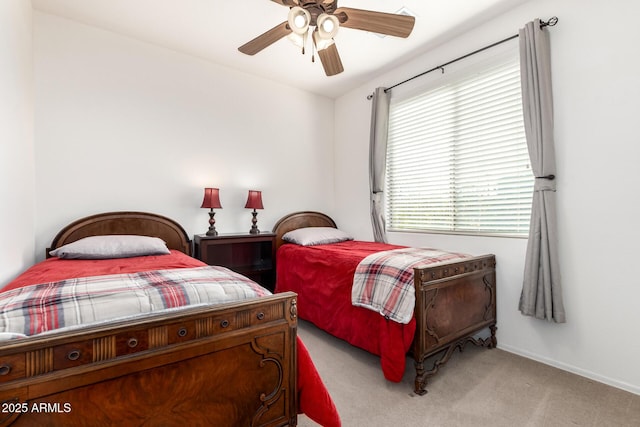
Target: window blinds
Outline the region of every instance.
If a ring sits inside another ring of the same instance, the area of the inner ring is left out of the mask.
[[[517,57],[506,62],[405,100],[391,103],[387,158],[386,207],[387,229],[391,231],[427,231],[474,234],[526,236],[528,231],[534,178],[531,171],[523,126],[519,66]]]

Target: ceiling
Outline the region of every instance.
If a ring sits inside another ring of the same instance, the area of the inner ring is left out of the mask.
[[[327,77],[318,58],[312,63],[310,53],[304,55],[288,40],[282,39],[253,56],[243,55],[236,48],[287,19],[288,8],[269,0],[32,0],[34,9],[73,20],[191,55],[237,70],[331,97],[336,97],[367,82],[377,75],[417,56],[430,48],[499,14],[526,0],[340,0],[339,6],[393,13],[406,9],[417,18],[412,34],[406,39],[380,35],[342,27],[335,38],[345,71],[335,76]]]

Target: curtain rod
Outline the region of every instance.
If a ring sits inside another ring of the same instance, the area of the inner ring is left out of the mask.
[[[450,61],[418,74],[405,80],[395,84],[383,90],[385,93],[394,88],[427,74],[440,69],[444,74],[444,67],[461,60],[511,40],[520,36],[516,34],[514,35],[479,49],[454,59]],[[547,26],[554,26],[558,23],[558,18],[554,16],[547,21],[540,21],[540,27],[541,29]],[[373,94],[366,96],[369,100],[373,98]]]

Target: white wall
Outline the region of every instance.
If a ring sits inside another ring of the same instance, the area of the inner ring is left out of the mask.
[[[251,213],[244,206],[249,189],[262,190],[265,209],[258,214],[258,226],[267,232],[284,213],[302,209],[331,209],[333,197],[333,101],[213,64],[199,59],[71,21],[35,12],[35,48],[37,227],[37,249],[43,251],[60,227],[79,217],[109,210],[139,210],[159,213],[178,220],[190,234],[206,232],[208,225],[208,211],[200,208],[204,186],[220,187],[222,208],[215,213],[218,232],[247,232],[251,226]]]
[[[545,19],[557,15],[560,23],[551,30],[557,150],[560,254],[567,324],[554,324],[522,316],[517,309],[521,286],[526,239],[473,238],[457,236],[392,233],[390,239],[394,243],[457,249],[476,254],[490,252],[497,255],[498,289],[498,347],[640,394],[640,342],[635,338],[640,320],[640,280],[634,269],[640,232],[635,223],[640,216],[640,169],[636,166],[640,155],[637,120],[640,110],[640,58],[637,54],[640,31],[636,21],[640,13],[640,4],[632,0],[599,0],[586,3],[578,0],[532,0],[496,19],[486,22],[462,36],[434,48],[417,59],[343,96],[336,101],[336,128],[335,155],[337,224],[360,238],[372,238],[368,216],[368,143],[370,104],[365,98],[376,86],[388,86],[476,49],[515,34],[526,22],[538,17]]]
[[[0,4],[0,198],[0,235],[0,287],[33,262],[34,246],[34,203],[35,197],[33,147],[33,88],[32,57],[32,17],[31,4],[22,0],[2,0]]]

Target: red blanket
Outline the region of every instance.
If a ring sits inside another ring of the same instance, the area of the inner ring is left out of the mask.
[[[102,260],[83,260],[50,258],[33,266],[3,288],[0,292],[18,288],[29,285],[59,281],[76,277],[85,277],[110,274],[129,273],[176,268],[188,268],[206,266],[203,262],[188,256],[178,251],[172,251],[170,255],[164,255]],[[333,401],[326,388],[305,346],[298,336],[297,366],[298,370],[298,381],[297,388],[298,392],[299,412],[306,414],[309,418],[326,427],[340,427],[341,423],[339,415]]]
[[[35,265],[27,270],[0,290],[2,292],[27,285],[45,283],[73,278],[112,274],[131,273],[164,269],[198,267],[206,264],[179,251],[171,250],[171,255],[140,256],[142,257],[95,260],[68,259],[50,258]]]
[[[323,330],[354,345],[381,357],[381,366],[386,379],[396,382],[401,381],[405,371],[406,354],[411,345],[416,327],[414,317],[405,325],[386,319],[378,313],[364,308],[352,305],[352,286],[355,270],[362,259],[375,252],[403,248],[401,246],[370,242],[348,241],[340,243],[305,247],[291,244],[282,245],[277,252],[277,277],[276,292],[292,291],[298,293],[298,311],[300,318],[310,321]]]

